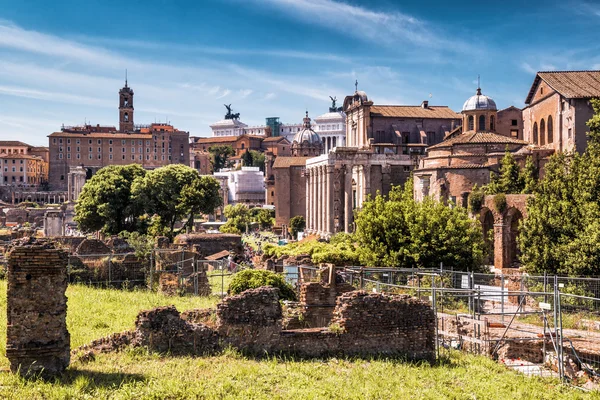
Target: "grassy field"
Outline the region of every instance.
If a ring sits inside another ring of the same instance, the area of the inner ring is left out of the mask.
[[[50,381],[33,380],[27,381],[9,373],[7,359],[0,355],[0,398],[15,399],[64,399],[69,398],[110,399],[249,398],[311,399],[318,398],[369,399],[567,399],[600,398],[600,394],[588,394],[561,386],[554,380],[525,377],[485,358],[454,353],[438,365],[413,364],[391,359],[352,359],[298,360],[270,357],[260,360],[244,357],[233,351],[227,351],[218,356],[199,358],[159,356],[137,349],[122,353],[98,355],[94,361],[84,364],[75,361],[61,379]],[[199,298],[169,298],[144,292],[124,292],[73,286],[68,289],[69,305],[68,322],[73,348],[101,336],[133,327],[135,317],[138,311],[160,305],[174,304],[180,310],[214,305],[216,300]],[[6,328],[6,283],[0,280],[0,334],[4,339]],[[5,345],[2,339],[2,355]]]

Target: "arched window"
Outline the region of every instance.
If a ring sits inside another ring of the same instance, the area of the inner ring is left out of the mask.
[[[129,113],[124,113],[124,121],[127,122],[128,122],[129,119],[128,114]]]
[[[242,143],[241,145],[241,149],[245,149],[245,143]]]
[[[485,131],[486,124],[485,123],[485,117],[484,115],[480,115],[479,118],[478,131]]]
[[[545,122],[543,118],[540,123],[540,134],[539,139],[540,137],[540,144],[541,146],[545,145]]]
[[[548,138],[547,142],[549,144],[553,143],[553,126],[552,117],[550,116],[548,116],[547,124]]]
[[[537,122],[535,122],[533,128],[533,142],[534,144],[538,144],[538,129]]]
[[[490,119],[490,131],[495,131],[495,120],[494,116],[491,116]]]
[[[468,119],[468,130],[470,131],[474,130],[474,118],[473,116],[469,116]]]

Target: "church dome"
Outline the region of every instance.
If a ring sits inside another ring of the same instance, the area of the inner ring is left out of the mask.
[[[495,101],[491,98],[482,94],[480,88],[478,88],[476,94],[468,99],[464,104],[462,110],[463,112],[467,111],[488,110],[497,111],[497,107]]]
[[[321,140],[317,133],[311,128],[311,120],[308,116],[308,112],[306,112],[306,117],[305,115],[303,129],[295,134],[293,141],[299,144],[306,142],[309,144],[317,144],[321,143]]]

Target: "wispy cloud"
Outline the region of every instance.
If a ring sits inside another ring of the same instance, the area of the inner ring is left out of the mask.
[[[530,65],[529,63],[525,62],[524,62],[520,64],[520,68],[524,71],[530,74],[537,74],[538,70],[537,70]]]
[[[254,0],[262,4],[267,3],[278,8],[292,17],[310,23],[316,23],[326,28],[334,29],[361,39],[402,47],[402,44],[410,44],[414,46],[422,46],[432,49],[448,50],[460,52],[466,52],[472,48],[471,44],[456,39],[450,40],[447,34],[440,34],[427,22],[395,10],[377,11],[333,0]]]

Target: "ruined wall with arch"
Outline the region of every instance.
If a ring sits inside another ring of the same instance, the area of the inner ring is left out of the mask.
[[[481,222],[485,241],[492,251],[493,257],[488,261],[493,261],[493,265],[497,268],[502,269],[520,267],[519,259],[520,251],[517,242],[517,238],[519,231],[519,225],[522,220],[527,217],[527,212],[526,207],[527,199],[532,195],[516,194],[506,195],[506,204],[503,210],[498,210],[494,200],[497,195],[489,195],[485,196],[484,204],[479,213],[479,218]]]

